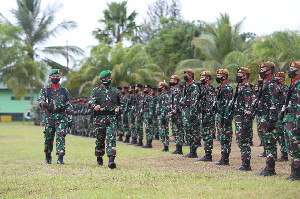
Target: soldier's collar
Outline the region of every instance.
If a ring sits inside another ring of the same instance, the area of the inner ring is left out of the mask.
[[[221,87],[225,84],[228,83],[228,80],[226,80],[222,82]]]
[[[273,77],[274,76],[270,75],[263,80],[264,82],[264,83],[269,80],[269,79]]]
[[[298,79],[299,81],[300,77],[297,78],[292,80],[292,83],[295,83]]]

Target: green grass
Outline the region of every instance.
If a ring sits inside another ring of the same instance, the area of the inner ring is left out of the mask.
[[[289,162],[275,164],[277,175],[272,177],[262,177],[254,175],[254,171],[260,171],[265,165],[265,159],[255,157],[262,151],[261,147],[252,147],[253,157],[251,161],[253,172],[239,172],[234,170],[241,165],[239,150],[234,140],[230,160],[230,166],[222,167],[207,163],[198,162],[194,159],[186,159],[180,156],[161,152],[162,144],[158,141],[154,141],[154,148],[147,150],[117,142],[117,169],[112,170],[107,167],[108,157],[104,158],[104,167],[97,166],[94,151],[95,139],[72,136],[75,144],[73,149],[71,135],[66,136],[66,148],[65,165],[59,165],[55,164],[57,156],[53,153],[52,165],[44,165],[43,140],[43,128],[34,126],[27,123],[15,122],[11,123],[0,123],[0,198],[78,198],[300,198],[300,182],[292,182],[284,179],[290,174]],[[214,142],[213,161],[220,160],[220,142]],[[203,146],[198,149],[198,156],[203,156]],[[171,143],[171,152],[176,147]],[[256,146],[259,142],[256,135],[255,140]],[[184,147],[184,152],[188,153],[188,147]]]

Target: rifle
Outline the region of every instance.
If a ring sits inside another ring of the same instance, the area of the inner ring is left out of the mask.
[[[280,121],[282,121],[287,110],[288,105],[291,98],[292,93],[294,89],[295,85],[292,85],[292,81],[289,86],[289,88],[287,98],[284,105],[283,106],[281,110],[281,112],[280,112],[278,117]]]
[[[217,97],[214,101],[213,105],[212,106],[212,114],[215,115],[216,114],[217,106],[217,102],[219,101],[221,94],[221,87],[216,87],[218,88],[218,92]]]
[[[252,119],[254,119],[257,113],[258,103],[260,98],[261,98],[263,91],[262,93],[263,87],[263,85],[261,85],[259,89],[259,93],[257,98],[252,102]]]
[[[229,106],[229,117],[231,118],[234,107],[234,105],[238,96],[238,93],[239,83],[238,83],[236,88],[234,97],[231,101],[230,99]]]

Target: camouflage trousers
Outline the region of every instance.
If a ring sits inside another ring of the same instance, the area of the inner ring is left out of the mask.
[[[142,119],[138,114],[136,118],[135,116],[135,128],[136,134],[139,140],[142,140],[143,138],[143,124]]]
[[[262,117],[257,115],[256,117],[257,127],[257,132],[259,137],[262,144],[265,143],[263,136],[262,130],[260,128],[261,118]]]
[[[197,128],[196,126],[198,118],[196,115],[197,114],[192,115],[188,112],[184,112],[182,113],[183,119],[183,126],[186,140],[189,146],[194,150],[196,150],[198,147],[197,132]]]
[[[259,128],[262,132],[263,138],[263,143],[265,147],[267,155],[267,160],[271,159],[276,160],[277,156],[277,147],[276,143],[277,141],[276,136],[276,132],[275,121],[273,125],[274,126],[269,126],[268,123],[267,119],[267,115],[262,115],[259,126]]]
[[[288,114],[285,119],[286,121],[285,128],[285,134],[286,134],[288,138],[287,140],[287,144],[289,151],[290,156],[291,154],[291,163],[295,168],[299,168],[300,166],[300,116],[298,115],[293,117],[292,115]]]
[[[66,117],[60,114],[55,114],[47,113],[46,117],[44,120],[45,124],[44,133],[44,152],[47,154],[51,154],[51,153],[53,149],[53,145],[55,133],[56,133],[56,154],[65,154],[65,138],[66,134],[67,122]]]
[[[159,131],[163,145],[165,146],[169,146],[169,120],[167,116],[168,115],[162,114],[158,116],[159,126]]]
[[[250,145],[251,137],[251,132],[253,131],[252,126],[252,122],[249,123],[251,124],[244,124],[241,122],[237,122],[235,119],[235,126],[236,140],[239,147],[241,151],[241,159],[242,161],[251,159],[251,149]]]
[[[96,157],[100,157],[104,156],[105,152],[105,139],[106,141],[106,152],[108,157],[111,156],[116,156],[116,129],[117,125],[116,116],[114,115],[110,115],[106,116],[97,116],[94,118],[95,132],[96,140],[95,155]]]
[[[128,115],[129,114],[125,114],[123,115],[122,116],[122,121],[123,129],[125,136],[130,136],[129,124]]]
[[[155,115],[153,117],[153,127],[152,125],[153,132],[153,136],[159,136],[159,122],[158,117],[159,116]]]
[[[83,130],[82,128],[83,132],[83,136],[84,136],[88,137],[90,133],[89,128],[89,116],[88,115],[84,115],[83,118],[84,118],[83,125]]]
[[[232,131],[232,121],[228,119],[224,119],[219,117],[217,118],[220,118],[220,122],[218,124],[218,128],[220,132],[221,151],[223,153],[229,154],[231,152],[232,136],[233,132]]]
[[[135,138],[137,137],[135,129],[135,118],[133,112],[134,111],[129,111],[128,114],[128,118],[129,126],[131,134],[131,137],[135,137]]]
[[[146,136],[146,140],[152,140],[153,138],[153,130],[152,126],[153,128],[153,123],[152,118],[145,118],[143,119],[145,126]]]
[[[287,144],[286,142],[286,138],[284,134],[284,127],[282,121],[278,120],[276,123],[276,127],[277,131],[275,132],[277,132],[276,137],[278,142],[280,146],[280,151],[283,152],[288,152]]]
[[[172,115],[172,116],[170,120],[171,125],[172,133],[174,136],[174,140],[176,145],[181,146],[183,145],[184,139],[184,135],[181,116],[180,114],[176,114]]]
[[[82,137],[83,133],[83,122],[84,120],[83,115],[78,115],[77,118],[77,128],[76,129],[78,133],[78,135],[81,135]]]
[[[118,131],[117,135],[120,136],[124,136],[123,124],[121,115],[119,113],[117,116],[117,133]]]
[[[220,138],[220,134],[222,130],[221,128],[220,130],[220,117],[217,117],[217,114],[215,118],[215,123],[217,135],[217,140],[218,140],[222,139]]]
[[[214,125],[212,124],[204,124],[202,123],[200,127],[200,131],[203,141],[204,149],[206,153],[212,153],[213,147],[213,138],[212,136],[215,130]]]

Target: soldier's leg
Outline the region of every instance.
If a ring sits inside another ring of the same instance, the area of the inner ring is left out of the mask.
[[[51,154],[51,153],[53,149],[53,144],[55,133],[55,128],[54,124],[45,123],[44,134],[44,152],[47,154]]]
[[[278,120],[276,124],[277,134],[276,136],[278,140],[280,147],[281,154],[281,158],[277,160],[280,162],[287,161],[288,161],[288,151],[285,139],[284,130],[283,124],[282,121]]]
[[[57,122],[55,127],[56,129],[56,154],[58,155],[60,154],[65,155],[65,141],[66,131],[67,123],[66,125],[66,120],[61,120]]]
[[[205,156],[199,159],[196,160],[200,161],[212,161],[212,155],[213,144],[213,140],[212,135],[215,130],[213,127],[205,126],[201,125],[201,133],[203,140],[204,149],[205,153]]]
[[[200,140],[199,129],[200,131],[198,124],[199,126],[199,124],[198,120],[199,121],[197,116],[193,116],[192,118],[191,116],[191,143],[192,149],[196,154],[196,151],[199,145],[199,138]]]
[[[287,128],[286,132],[289,138],[290,151],[291,157],[291,161],[292,173],[290,177],[288,178],[291,180],[295,180],[299,181],[300,179],[300,119],[298,115],[297,118],[292,120],[290,116],[287,121]]]
[[[115,157],[116,155],[116,130],[117,126],[116,117],[114,116],[107,116],[106,118],[109,120],[107,124],[108,124],[106,128],[106,149],[107,155],[108,157],[113,156]]]
[[[263,135],[260,127],[261,123],[261,117],[260,116],[256,116],[257,128],[258,135],[260,139],[260,143],[261,142],[259,146],[264,146],[264,144]]]
[[[106,124],[108,123],[109,119],[108,119],[104,116],[96,116],[94,119],[95,132],[96,140],[95,145],[96,143],[95,150],[95,156],[98,157],[102,157],[105,153],[105,147],[106,129]]]

